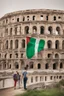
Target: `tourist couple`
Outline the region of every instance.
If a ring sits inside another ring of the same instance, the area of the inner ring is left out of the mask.
[[[17,70],[16,72],[13,76],[14,84],[14,89],[16,89],[16,86],[18,82],[18,84],[20,89],[20,80],[21,82],[20,78],[23,78],[24,89],[26,90],[27,88],[26,89],[27,78],[28,80],[27,73],[27,68],[25,66],[24,70],[25,69],[23,73],[22,74],[21,76]]]

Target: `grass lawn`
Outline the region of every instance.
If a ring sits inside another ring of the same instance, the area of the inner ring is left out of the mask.
[[[60,90],[59,88],[56,88],[52,89],[41,90],[37,91],[39,90],[34,90],[28,91],[22,94],[16,95],[17,96],[64,96],[64,90]]]

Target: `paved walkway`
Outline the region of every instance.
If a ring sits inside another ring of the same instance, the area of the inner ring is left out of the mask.
[[[22,88],[23,89],[15,89],[14,91],[14,88],[10,88],[8,89],[4,89],[0,90],[0,96],[14,96],[21,93],[25,92],[26,91]]]

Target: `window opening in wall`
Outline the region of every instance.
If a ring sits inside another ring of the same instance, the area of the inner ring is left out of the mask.
[[[53,78],[53,76],[50,76],[50,80],[54,79]]]
[[[59,19],[61,19],[60,15],[58,18]]]
[[[47,43],[48,49],[51,49],[52,47],[52,41],[50,39]]]
[[[19,22],[19,18],[17,18],[17,22]]]
[[[23,21],[25,21],[25,17],[23,17]]]
[[[15,68],[18,69],[19,67],[19,66],[18,62],[15,62]]]
[[[27,21],[29,21],[29,16],[27,16]]]
[[[53,66],[53,70],[57,69],[56,68],[56,63],[54,63]]]
[[[23,52],[21,55],[21,58],[23,58]]]
[[[40,29],[40,34],[44,34],[44,26],[41,26]]]
[[[18,47],[18,40],[15,40],[15,49],[19,48]]]
[[[52,26],[49,26],[48,28],[49,34],[54,34],[52,33],[53,31],[53,30]]]
[[[53,17],[55,22],[56,19],[56,16]]]
[[[33,26],[33,34],[36,34],[37,30],[37,27],[35,26]]]
[[[59,49],[59,41],[57,39],[55,42],[55,49]]]
[[[6,19],[6,23],[8,23],[8,19]]]
[[[48,20],[48,16],[46,16],[46,20]]]
[[[57,54],[55,54],[55,58],[58,59],[59,57],[59,55]]]
[[[45,69],[48,69],[49,68],[49,64],[47,62],[45,65]]]
[[[51,58],[52,54],[48,54],[48,58]]]
[[[60,66],[60,68],[63,68],[63,65],[61,61]]]
[[[25,28],[25,33],[28,34],[29,34],[29,27],[27,25]]]
[[[41,65],[42,64],[38,63],[38,69],[41,69]]]
[[[63,78],[61,77],[63,76],[59,76],[59,79]]]
[[[42,16],[41,14],[40,19],[43,20],[43,15]]]
[[[10,58],[12,58],[12,54],[10,54]]]
[[[33,68],[34,63],[32,62],[29,63],[30,69],[34,69]]]
[[[60,27],[56,27],[56,35],[60,35]]]
[[[5,54],[5,58],[7,58],[7,54]]]
[[[35,16],[33,16],[33,20],[35,20]]]
[[[23,38],[22,43],[22,48],[25,48],[25,40]]]
[[[18,53],[14,54],[16,55],[16,58],[18,58]]]
[[[9,67],[11,70],[11,63]]]

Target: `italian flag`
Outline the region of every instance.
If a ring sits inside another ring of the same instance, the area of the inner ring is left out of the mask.
[[[26,40],[27,41],[26,54],[27,58],[30,59],[39,52],[43,50],[45,45],[45,40],[41,39],[37,39],[39,38],[35,39],[37,38],[27,37]]]

